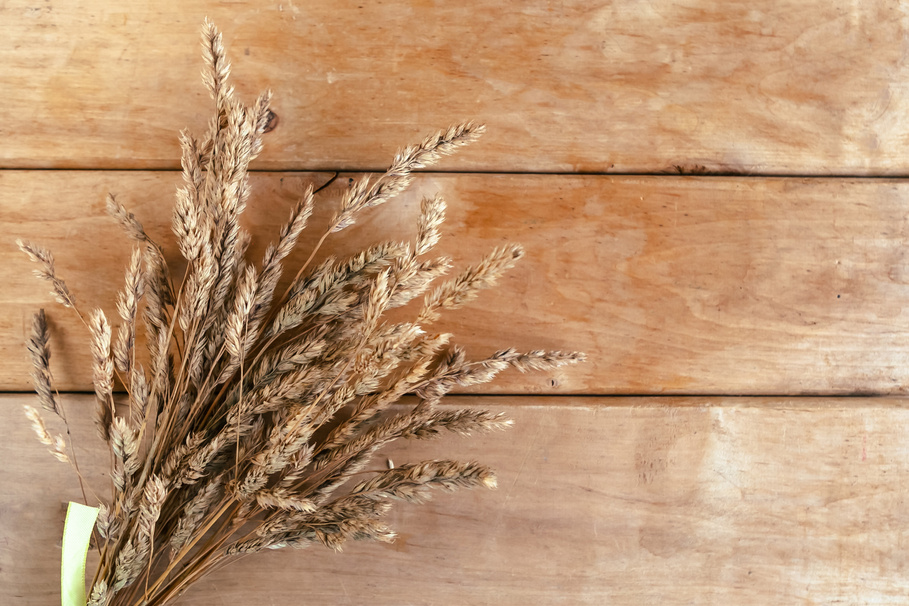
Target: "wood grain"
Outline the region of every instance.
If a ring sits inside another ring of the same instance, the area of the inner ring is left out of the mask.
[[[909,200],[909,184],[900,181],[766,178],[535,176],[423,174],[407,196],[373,212],[329,247],[340,255],[387,238],[412,238],[420,197],[440,193],[451,203],[442,248],[462,268],[501,243],[519,241],[528,254],[496,290],[486,292],[470,308],[449,314],[439,329],[452,331],[474,357],[506,347],[586,350],[589,363],[549,374],[507,375],[485,389],[500,393],[677,394],[808,394],[901,393],[909,383],[909,320],[905,209]],[[58,269],[86,310],[100,305],[115,318],[114,302],[129,255],[129,244],[103,210],[105,191],[116,190],[160,241],[170,241],[170,205],[177,174],[157,172],[51,172],[7,171],[0,173],[0,230],[6,242],[0,251],[0,389],[29,390],[29,368],[22,345],[32,312],[44,305],[53,324],[53,367],[61,390],[90,390],[90,367],[84,329],[71,313],[57,306],[11,242],[18,236],[44,243],[56,253]],[[258,260],[305,182],[324,183],[328,174],[255,174],[247,224],[256,238],[251,258]],[[293,262],[300,262],[327,221],[341,184],[322,195],[309,235]]]
[[[685,1],[579,0],[508,3],[486,0],[451,3],[281,0],[277,2],[173,0],[130,6],[96,0],[9,0],[0,5],[0,87],[5,92],[0,117],[0,168],[175,168],[179,158],[176,134],[181,127],[204,128],[212,105],[199,81],[198,29],[207,15],[223,28],[239,90],[247,97],[272,87],[280,122],[258,166],[269,169],[381,169],[397,147],[460,119],[474,118],[489,123],[489,135],[479,147],[445,164],[460,169],[531,172],[642,172],[701,169],[789,174],[905,174],[909,168],[909,93],[905,43],[909,21],[903,4],[890,0],[838,3],[815,0]]]
[[[241,560],[192,588],[182,604],[556,605],[561,604],[903,604],[909,588],[907,400],[893,397],[909,390],[908,183],[888,178],[909,175],[909,63],[906,59],[909,11],[895,0],[840,3],[817,0],[586,0],[353,2],[162,0],[141,5],[82,0],[5,0],[0,10],[0,390],[30,391],[24,341],[32,312],[47,306],[52,327],[53,369],[60,390],[91,391],[86,331],[68,311],[56,306],[13,243],[19,236],[47,245],[84,310],[101,305],[110,316],[131,246],[104,214],[104,195],[113,190],[159,240],[170,243],[170,215],[179,157],[178,130],[203,130],[213,108],[200,80],[199,26],[206,15],[224,31],[238,93],[247,99],[270,87],[279,121],[255,167],[256,172],[246,224],[254,236],[252,256],[259,259],[305,183],[324,184],[334,171],[382,170],[399,147],[458,120],[476,119],[489,125],[483,140],[439,166],[445,173],[423,173],[410,194],[367,217],[328,247],[341,256],[384,238],[412,238],[420,197],[440,192],[450,203],[442,249],[461,268],[503,242],[521,241],[528,255],[495,291],[438,324],[477,357],[507,347],[587,350],[589,363],[552,373],[506,374],[477,393],[452,397],[449,405],[485,406],[509,412],[517,426],[506,435],[397,445],[384,454],[399,464],[429,458],[478,459],[498,469],[500,490],[442,495],[425,507],[400,506],[390,520],[401,536],[394,545],[352,545],[344,551],[271,552]],[[35,441],[20,408],[30,395],[0,394],[0,604],[59,604],[59,562],[64,502],[81,498],[74,476]],[[65,395],[84,471],[94,489],[106,491],[107,458],[90,425],[91,395]],[[325,192],[296,262],[305,258],[350,171]],[[662,177],[609,176],[605,173],[660,173]],[[727,177],[670,176],[719,172]]]
[[[195,586],[181,603],[187,606],[214,604],[620,604],[902,604],[909,589],[906,519],[909,513],[904,487],[909,480],[909,456],[904,435],[909,419],[905,399],[612,398],[461,398],[450,401],[506,410],[517,422],[509,434],[401,445],[385,454],[399,464],[429,458],[479,459],[498,469],[500,490],[440,495],[426,507],[397,507],[391,521],[401,536],[393,546],[354,544],[338,555],[322,549],[271,552],[243,559]],[[0,603],[43,606],[57,600],[63,500],[78,499],[79,489],[71,474],[34,440],[18,405],[31,399],[24,396],[0,397],[0,486]],[[90,420],[91,396],[66,397],[86,473],[101,490],[107,457],[96,443]]]

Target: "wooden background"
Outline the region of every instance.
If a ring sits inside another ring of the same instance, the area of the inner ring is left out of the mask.
[[[909,406],[909,266],[906,254],[909,153],[909,7],[898,1],[749,0],[588,0],[351,2],[163,0],[153,3],[39,0],[0,2],[0,390],[0,526],[0,604],[58,604],[61,503],[78,496],[77,482],[33,440],[20,406],[32,400],[23,342],[32,311],[47,306],[53,327],[54,370],[75,418],[77,439],[91,477],[102,483],[105,463],[92,442],[86,334],[33,277],[13,241],[20,236],[48,245],[81,304],[110,311],[130,247],[103,214],[104,195],[113,190],[161,240],[168,235],[180,128],[203,129],[212,105],[200,81],[198,28],[207,15],[224,31],[237,88],[246,98],[271,87],[279,120],[256,167],[248,223],[261,252],[303,185],[342,175],[321,197],[317,219],[325,220],[348,174],[383,169],[397,148],[462,118],[482,120],[489,132],[479,143],[419,178],[411,192],[363,222],[335,247],[347,251],[387,234],[408,233],[421,195],[442,192],[450,206],[444,248],[463,264],[506,241],[520,241],[529,253],[498,289],[445,321],[471,352],[486,353],[502,346],[582,349],[591,362],[555,373],[504,376],[490,387],[451,399],[508,412],[517,422],[511,434],[398,447],[388,453],[397,462],[440,456],[483,459],[499,471],[500,490],[442,496],[428,506],[397,508],[392,521],[402,537],[393,545],[354,545],[340,555],[317,549],[252,556],[209,578],[185,596],[183,604],[898,604],[909,594]]]

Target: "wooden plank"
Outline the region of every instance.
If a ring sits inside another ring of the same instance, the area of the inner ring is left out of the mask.
[[[714,170],[798,174],[906,174],[909,64],[903,59],[907,17],[900,3],[884,0],[832,4],[822,0],[687,1],[581,0],[508,3],[486,0],[452,3],[346,1],[326,3],[285,0],[267,5],[254,1],[166,0],[137,7],[93,0],[60,3],[8,0],[0,6],[0,87],[3,92],[1,167],[175,168],[179,158],[176,134],[181,127],[204,128],[211,106],[199,82],[198,28],[207,15],[224,29],[241,93],[250,96],[270,86],[280,122],[258,166],[269,169],[380,169],[387,164],[396,148],[459,119],[475,118],[489,123],[489,136],[473,150],[446,162],[447,167],[501,171],[630,172],[705,168]]]
[[[440,495],[429,506],[396,508],[391,521],[401,536],[395,545],[351,545],[342,555],[315,548],[302,552],[280,551],[251,556],[214,575],[186,595],[183,604],[242,603],[385,604],[767,604],[902,604],[909,589],[906,523],[909,507],[903,491],[909,478],[909,457],[905,437],[909,414],[905,399],[610,398],[480,398],[483,405],[509,411],[517,425],[508,434],[400,445],[387,453],[397,464],[438,456],[482,460],[498,469],[500,490]],[[0,603],[47,605],[57,600],[62,501],[78,498],[79,489],[66,467],[52,459],[33,438],[19,407],[24,395],[0,398],[0,486]],[[91,397],[66,397],[87,476],[101,486],[106,456],[96,444],[90,420]],[[477,398],[462,397],[451,402],[477,404]]]
[[[584,350],[592,354],[589,363],[549,374],[505,375],[485,389],[503,393],[643,393],[716,394],[899,393],[909,384],[909,321],[905,210],[909,201],[909,183],[881,180],[857,180],[653,177],[593,177],[424,174],[407,195],[365,217],[329,247],[347,253],[387,237],[412,238],[419,198],[439,192],[451,203],[442,247],[460,268],[508,240],[522,242],[528,254],[496,290],[486,292],[472,307],[449,314],[439,328],[452,331],[475,357],[506,347]],[[116,190],[160,240],[170,240],[170,200],[178,175],[158,172],[4,172],[0,173],[0,231],[9,244],[0,250],[0,389],[29,390],[29,369],[22,345],[32,312],[43,305],[51,309],[55,371],[61,390],[90,390],[90,367],[84,329],[69,311],[57,307],[29,271],[31,265],[10,243],[18,236],[46,243],[58,256],[58,269],[87,310],[99,305],[116,318],[113,304],[129,255],[129,244],[103,212],[104,192]],[[324,183],[326,174],[256,174],[247,222],[256,237],[251,257],[258,260],[305,181]],[[324,194],[307,240],[292,262],[301,263],[332,210],[338,189]]]

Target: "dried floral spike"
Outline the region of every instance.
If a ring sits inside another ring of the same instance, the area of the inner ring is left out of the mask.
[[[230,64],[226,58],[221,34],[212,22],[206,18],[203,23],[202,34],[203,57],[207,67],[202,73],[203,81],[217,103],[218,109],[222,110],[227,100],[232,96],[233,90],[227,86],[227,80],[230,73]]]
[[[311,185],[306,188],[301,199],[293,209],[289,222],[282,228],[277,245],[269,246],[262,264],[262,270],[256,290],[255,313],[249,323],[255,332],[264,319],[272,302],[274,292],[282,273],[282,263],[295,247],[300,235],[306,226],[314,208],[314,198],[313,189]]]
[[[105,503],[99,503],[99,513],[97,518],[96,527],[100,535],[106,539],[112,539],[117,537],[119,533],[120,527],[118,518],[114,515],[114,511]]]
[[[41,407],[59,416],[62,415],[51,384],[51,373],[49,363],[50,355],[48,329],[44,310],[40,309],[33,317],[32,328],[27,344],[28,351],[31,357],[33,367],[32,376],[35,390]]]
[[[108,194],[106,201],[106,210],[108,214],[118,222],[128,236],[137,241],[149,243],[150,241],[143,228],[142,224],[136,219],[135,215],[127,210],[116,198],[115,194]]]
[[[586,354],[579,352],[569,352],[553,351],[536,350],[526,353],[514,353],[508,357],[508,362],[515,368],[521,372],[548,370],[570,364],[580,363],[586,360]]]
[[[418,229],[418,234],[415,254],[420,255],[426,254],[437,244],[440,239],[441,235],[439,228],[444,221],[445,216],[446,204],[440,195],[429,198],[424,198],[421,204],[421,214]]]
[[[66,453],[65,444],[62,436],[52,436],[48,431],[41,415],[36,409],[27,405],[23,406],[27,418],[31,421],[33,430],[39,442],[47,446],[51,447],[50,452],[60,461],[66,463],[70,463],[70,459]]]
[[[440,310],[445,309],[457,309],[475,298],[480,290],[487,288],[493,285],[502,274],[513,266],[524,254],[523,248],[515,244],[503,247],[497,248],[478,264],[469,268],[456,278],[447,283],[442,285],[426,296],[423,309],[418,318],[419,323],[431,322],[438,319]]]
[[[352,495],[363,496],[369,498],[393,498],[418,503],[424,502],[430,498],[430,488],[442,488],[450,491],[459,488],[468,488],[483,486],[491,489],[497,486],[495,474],[487,467],[473,462],[465,463],[450,461],[428,461],[415,465],[404,465],[379,474],[372,479],[359,484],[351,491]]]
[[[411,171],[435,164],[441,157],[454,153],[458,148],[476,141],[485,130],[485,126],[468,122],[455,125],[426,138],[418,145],[405,148],[398,153],[388,170],[374,183],[370,185],[370,176],[365,176],[354,181],[343,196],[340,209],[331,222],[333,234],[353,224],[358,213],[364,209],[377,206],[402,193],[412,182]]]
[[[109,597],[108,586],[106,580],[100,579],[93,587],[90,594],[87,606],[106,606],[109,602]]]
[[[513,425],[513,421],[505,417],[504,413],[493,413],[483,410],[460,409],[456,410],[435,412],[429,415],[424,422],[411,428],[404,436],[423,439],[435,437],[443,431],[453,432],[465,436],[469,436],[476,432],[502,431],[509,428]]]
[[[459,148],[474,142],[486,131],[485,125],[470,121],[451,126],[447,130],[438,132],[425,138],[419,145],[407,147],[396,155],[392,168],[399,170],[414,170],[428,167],[438,162],[442,157],[455,153]]]
[[[118,293],[117,308],[123,323],[118,328],[117,337],[113,345],[114,357],[117,369],[124,373],[129,373],[131,369],[136,337],[136,318],[143,285],[141,265],[143,256],[140,248],[135,248],[126,272],[124,289]]]
[[[174,557],[198,529],[205,515],[216,501],[222,490],[223,478],[219,476],[205,485],[196,495],[185,504],[176,529],[170,539],[170,543],[172,551],[172,558]]]
[[[147,407],[150,395],[148,381],[144,369],[141,364],[137,364],[131,369],[130,378],[130,423],[135,428],[139,428],[145,419]]]
[[[95,419],[99,434],[106,442],[110,440],[110,427],[113,420],[113,360],[111,356],[111,329],[102,310],[98,309],[92,314],[89,325],[92,339],[93,377],[97,402]]]
[[[204,242],[204,218],[200,215],[201,209],[197,208],[193,194],[187,186],[177,190],[176,201],[172,223],[172,229],[177,238],[178,245],[183,256],[189,261],[195,260],[201,252]]]
[[[71,308],[75,307],[75,299],[67,287],[64,281],[56,275],[53,255],[46,249],[18,238],[16,242],[20,250],[26,254],[33,262],[39,264],[39,268],[34,271],[35,275],[41,279],[50,282],[52,286],[51,294],[55,296],[56,300],[65,307]]]

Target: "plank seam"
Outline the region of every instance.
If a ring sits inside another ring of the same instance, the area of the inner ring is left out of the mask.
[[[497,393],[449,393],[446,397],[455,398],[528,398],[581,399],[624,399],[643,398],[654,399],[717,398],[740,399],[786,399],[799,400],[822,399],[847,400],[852,399],[905,399],[909,402],[909,393],[865,393],[861,392],[846,394],[798,394],[776,393],[747,394],[739,393],[734,394],[722,393],[678,393],[666,394],[633,393],[583,394],[561,393],[546,394],[542,393]],[[93,396],[95,391],[59,391],[60,396]],[[34,395],[34,391],[11,391],[0,391],[0,396],[25,396]],[[126,392],[114,392],[114,396],[126,396]]]
[[[467,170],[436,170],[432,171],[413,171],[414,175],[478,175],[572,177],[592,176],[613,177],[674,177],[775,179],[850,180],[909,180],[909,173],[879,174],[855,174],[847,173],[825,174],[779,173],[761,173],[730,171],[700,172],[643,171],[639,172],[607,172],[585,171],[581,172],[535,171]],[[113,168],[87,167],[65,168],[31,167],[0,167],[0,173],[5,172],[116,172],[181,173],[181,168]],[[249,169],[250,174],[289,173],[307,174],[312,173],[329,173],[384,174],[385,169],[339,168],[329,168],[285,169]]]

